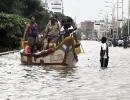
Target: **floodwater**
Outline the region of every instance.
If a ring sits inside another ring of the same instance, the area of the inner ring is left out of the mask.
[[[121,47],[110,47],[109,50],[110,59],[108,67],[109,68],[103,69],[100,68],[99,56],[100,48],[100,43],[95,41],[82,41],[82,45],[85,52],[81,53],[78,57],[79,57],[79,60],[76,66],[72,67],[72,68],[56,69],[45,66],[26,66],[21,64],[19,56],[19,53],[10,54],[8,55],[0,56],[0,100],[130,100],[130,48],[126,49],[124,49]]]

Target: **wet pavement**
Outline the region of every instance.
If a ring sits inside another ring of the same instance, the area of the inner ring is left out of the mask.
[[[19,53],[10,54],[8,55],[0,56],[0,100],[8,100],[6,99],[13,100],[130,100],[130,48],[126,49],[124,49],[121,47],[110,47],[109,50],[109,54],[110,58],[108,68],[104,69],[100,68],[99,56],[100,50],[100,43],[95,41],[82,41],[82,45],[85,52],[80,54],[79,56],[79,60],[75,67],[71,68],[61,69],[56,69],[45,66],[26,66],[21,64],[20,60]]]

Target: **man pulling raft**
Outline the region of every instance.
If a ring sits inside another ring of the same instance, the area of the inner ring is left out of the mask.
[[[42,50],[37,51],[37,46],[36,44],[38,43],[33,42],[33,45],[29,45],[29,38],[28,41],[28,45],[22,50],[21,51],[21,60],[23,63],[32,64],[37,64],[58,65],[72,65],[73,62],[77,62],[78,60],[77,54],[75,49],[75,45],[77,41],[75,39],[73,35],[74,33],[74,28],[70,29],[68,28],[72,27],[71,22],[70,22],[66,20],[64,24],[62,24],[63,29],[62,32],[64,32],[65,33],[64,36],[61,34],[60,30],[61,30],[59,24],[58,26],[57,20],[53,17],[52,17],[46,27],[45,32],[46,33],[45,38],[41,41],[44,41],[43,45]],[[39,40],[39,35],[37,30],[37,34],[36,39]],[[61,35],[65,38],[63,38],[61,40]],[[80,44],[78,47],[80,51]],[[25,31],[26,33],[29,31]],[[68,35],[66,36],[66,32]],[[45,42],[46,39],[46,43]],[[46,46],[44,45],[46,44]]]

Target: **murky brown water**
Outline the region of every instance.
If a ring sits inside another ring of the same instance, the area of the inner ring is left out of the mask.
[[[76,66],[72,68],[60,69],[54,69],[46,67],[40,66],[29,66],[21,65],[21,64],[18,53],[8,55],[0,57],[0,100],[8,100],[6,99],[15,100],[130,100],[130,47],[129,49],[125,49],[117,47],[115,48],[111,47],[110,50],[110,60],[109,65],[107,69],[101,69],[100,67],[99,58],[100,44],[99,42],[91,41],[82,41],[82,44],[85,51],[85,53],[81,53],[79,56],[79,61],[76,65]]]

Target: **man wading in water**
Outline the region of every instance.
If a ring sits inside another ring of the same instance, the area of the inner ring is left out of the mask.
[[[100,59],[101,67],[107,67],[108,65],[109,58],[108,53],[108,44],[106,43],[107,39],[106,37],[102,37],[101,41],[102,43],[100,53]]]

